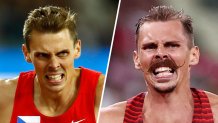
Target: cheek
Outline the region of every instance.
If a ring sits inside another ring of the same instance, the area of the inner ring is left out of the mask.
[[[146,53],[140,53],[139,57],[141,65],[143,68],[147,68],[148,69],[151,63],[153,56],[152,54]]]
[[[34,61],[31,63],[33,63],[35,71],[38,77],[38,79],[44,78],[43,77],[46,72],[46,66],[44,62],[38,61]]]
[[[175,61],[177,64],[184,64],[184,61],[185,63],[188,59],[188,55],[185,53],[175,53],[177,54],[173,54],[172,57]]]
[[[72,58],[68,58],[63,60],[62,59],[61,63],[64,67],[68,69],[72,69],[72,67],[74,63]]]
[[[33,61],[33,65],[34,65],[36,71],[43,71],[46,67],[46,63],[45,62],[37,61]]]
[[[183,52],[184,53],[175,53],[171,55],[171,57],[175,62],[176,64],[180,66],[186,64],[187,64],[189,57],[187,53]]]

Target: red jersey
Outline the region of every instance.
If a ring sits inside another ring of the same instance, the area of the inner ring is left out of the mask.
[[[52,117],[46,116],[42,114],[39,112],[34,104],[34,99],[33,95],[34,89],[34,82],[35,72],[33,71],[22,73],[20,74],[16,91],[14,103],[13,111],[11,119],[11,123],[17,123],[19,119],[20,121],[20,116],[39,116],[40,118],[40,123],[95,123],[95,115],[94,111],[95,99],[96,85],[97,85],[100,74],[101,73],[97,72],[84,68],[81,67],[81,69],[80,84],[77,96],[75,100],[72,104],[70,108],[64,113],[58,116]]]
[[[191,89],[194,101],[194,111],[192,123],[214,123],[213,116],[211,108],[208,97],[207,96],[203,90],[198,90],[193,88]],[[127,100],[126,108],[125,112],[124,119],[123,123],[143,123],[143,118],[142,113],[143,105],[144,101],[145,93],[141,93],[136,96]]]

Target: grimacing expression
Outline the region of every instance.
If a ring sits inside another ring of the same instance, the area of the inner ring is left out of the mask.
[[[146,82],[149,89],[153,89],[159,92],[164,93],[171,92],[178,86],[182,86],[184,83],[189,81],[190,77],[190,66],[198,63],[199,57],[199,52],[198,47],[195,46],[190,49],[188,48],[188,44],[190,40],[184,30],[183,26],[179,20],[169,20],[171,21],[166,21],[146,22],[140,27],[137,47],[138,47],[137,51],[134,51],[134,55],[133,57],[136,69],[139,69],[143,71]]]
[[[74,65],[74,59],[79,57],[80,55],[80,41],[78,41],[75,45],[70,35],[70,33],[68,29],[64,29],[60,31],[55,33],[51,32],[48,32],[44,33],[33,30],[31,34],[30,46],[30,50],[28,53],[26,45],[23,45],[23,50],[26,60],[33,63],[36,73],[38,81],[41,87],[47,88],[48,90],[59,91],[63,89],[66,85],[72,81],[72,76],[74,73],[74,69],[73,63]]]

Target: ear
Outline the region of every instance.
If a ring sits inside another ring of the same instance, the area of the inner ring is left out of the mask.
[[[75,44],[74,49],[74,53],[73,54],[75,59],[80,57],[81,53],[81,40],[78,40]]]
[[[133,54],[133,58],[135,66],[135,69],[140,70],[141,68],[141,66],[140,59],[139,59],[137,51],[134,50]]]
[[[31,63],[32,62],[30,56],[28,49],[27,51],[27,46],[24,44],[22,44],[22,49],[25,59],[28,63]]]
[[[190,60],[189,65],[197,65],[199,61],[200,54],[199,49],[197,46],[193,46],[195,47],[191,48],[190,55]]]

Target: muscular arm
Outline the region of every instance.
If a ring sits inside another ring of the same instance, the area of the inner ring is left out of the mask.
[[[0,122],[3,123],[8,123],[10,122],[10,118],[12,113],[14,98],[16,88],[17,84],[17,78],[14,79],[0,80],[0,110],[1,108],[0,115]]]
[[[101,100],[102,93],[104,82],[104,78],[105,78],[103,74],[101,74],[99,78],[96,90],[95,103],[95,117],[97,121],[98,116],[99,108]]]
[[[120,102],[113,105],[109,106],[105,108],[102,108],[100,112],[99,122],[97,123],[123,123],[124,116],[125,112],[126,105],[126,101],[124,102]]]

